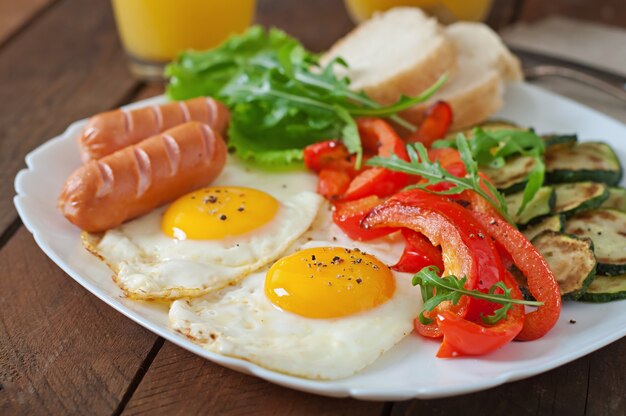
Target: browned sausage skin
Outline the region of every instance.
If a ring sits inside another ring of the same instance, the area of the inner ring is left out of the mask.
[[[209,125],[220,134],[223,134],[229,120],[230,115],[226,106],[218,101],[208,97],[199,97],[190,100],[150,106],[131,110],[119,109],[98,114],[90,118],[79,139],[79,146],[83,162],[100,158],[176,126],[189,121],[199,121]]]
[[[128,220],[144,214],[191,191],[207,185],[221,173],[226,161],[226,146],[221,136],[206,124],[198,122],[188,122],[116,152],[99,160],[92,160],[73,172],[65,183],[58,201],[58,207],[66,218],[75,225],[88,232],[101,232],[115,227]]]

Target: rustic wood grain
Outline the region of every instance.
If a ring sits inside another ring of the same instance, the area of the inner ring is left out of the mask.
[[[0,268],[2,275],[0,282],[0,408],[0,414],[109,414],[116,408],[132,379],[155,342],[156,336],[127,319],[81,287],[58,268],[36,245],[26,229],[22,227],[0,252]]]
[[[586,406],[586,415],[592,416],[601,415],[626,415],[626,337],[589,356],[590,361],[588,386]]]
[[[110,4],[107,0],[84,1],[80,0],[64,0],[54,6],[29,27],[27,31],[0,49],[0,146],[0,233],[16,218],[12,203],[13,189],[13,179],[18,170],[23,167],[25,154],[44,141],[60,133],[73,121],[113,107],[132,93],[137,84],[126,68],[127,62],[117,39]]]
[[[503,385],[496,388],[477,393],[450,398],[422,401],[418,400],[396,403],[391,412],[391,416],[414,415],[444,416],[458,414],[471,414],[494,415],[506,414],[511,416],[534,415],[604,415],[608,416],[626,414],[626,385],[624,378],[626,337],[600,350],[564,366],[532,378]]]
[[[524,0],[519,16],[519,20],[532,21],[551,15],[561,15],[608,24],[619,26],[626,26],[626,1],[622,0],[552,0],[548,1],[542,0]]]
[[[257,4],[256,22],[269,27],[274,26],[284,30],[291,35],[297,38],[309,49],[318,52],[325,50],[329,47],[339,38],[349,32],[354,25],[348,15],[342,1],[338,0],[308,0],[304,1],[282,0],[259,0]]]
[[[343,415],[381,415],[384,404],[375,402],[367,402],[348,399],[337,399],[322,397],[283,388],[254,377],[241,374],[212,363],[166,341],[123,413],[127,415],[154,414],[167,414],[188,415],[192,414],[239,415]]]
[[[57,0],[0,0],[0,46],[2,44],[38,14]]]

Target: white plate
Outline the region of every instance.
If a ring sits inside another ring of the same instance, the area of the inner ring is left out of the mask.
[[[351,396],[362,399],[381,400],[402,400],[412,398],[434,398],[473,392],[541,373],[573,360],[613,342],[626,334],[626,300],[604,304],[565,302],[560,320],[554,329],[542,339],[527,343],[512,343],[487,357],[445,360],[434,358],[438,344],[413,335],[406,338],[372,365],[353,377],[336,381],[314,381],[278,374],[242,360],[221,356],[204,350],[167,327],[167,308],[148,303],[131,301],[123,297],[121,291],[112,283],[110,271],[80,246],[79,230],[67,222],[56,209],[56,199],[66,178],[80,163],[75,138],[84,123],[80,121],[73,124],[61,135],[45,143],[25,157],[28,168],[18,173],[15,183],[17,195],[14,202],[24,224],[34,235],[35,241],[50,258],[81,285],[120,312],[151,331],[192,352],[229,368],[254,375],[278,384],[300,390],[335,397]],[[626,160],[626,126],[597,112],[564,98],[529,85],[517,85],[509,88],[505,97],[506,107],[497,116],[534,127],[540,132],[577,132],[581,140],[598,139],[608,142],[617,150],[623,164]],[[161,102],[162,97],[148,102]]]

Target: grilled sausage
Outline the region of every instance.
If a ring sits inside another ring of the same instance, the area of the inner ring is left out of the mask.
[[[64,186],[58,201],[58,207],[68,220],[85,231],[100,232],[113,228],[128,220],[144,214],[191,191],[207,185],[221,173],[226,159],[226,146],[221,136],[207,125],[199,122],[188,122],[116,152],[99,160],[93,160],[85,164],[70,175]]]
[[[223,134],[230,116],[227,107],[218,101],[208,97],[199,97],[190,100],[150,106],[131,110],[119,109],[98,114],[90,118],[79,139],[79,146],[83,162],[95,159],[99,159],[109,154],[188,121],[199,121],[210,125],[214,131]]]

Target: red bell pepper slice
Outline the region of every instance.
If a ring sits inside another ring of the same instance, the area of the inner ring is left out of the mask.
[[[404,160],[408,160],[408,155],[405,146],[405,142],[400,138],[392,127],[385,121],[379,118],[359,118],[357,121],[358,130],[365,150],[383,157],[389,157],[393,154]]]
[[[447,133],[453,121],[453,113],[449,104],[443,101],[438,101],[429,108],[426,113],[426,117],[420,126],[417,132],[410,136],[407,140],[409,142],[421,142],[427,147],[431,146],[433,142],[444,137]]]
[[[503,267],[494,244],[487,236],[482,226],[472,219],[465,208],[449,199],[420,190],[410,190],[398,194],[376,208],[363,220],[362,225],[366,227],[403,227],[422,233],[436,246],[441,246],[445,268],[445,275],[467,276],[466,289],[487,290],[494,284],[500,281],[504,273]],[[490,314],[498,305],[463,296],[457,305],[438,306],[435,310],[435,314],[445,309],[449,310],[462,318],[469,314],[468,319],[477,319],[481,313]],[[416,319],[416,329],[423,335],[433,337],[441,334],[432,324],[424,326]]]
[[[318,173],[325,169],[344,170],[349,171],[353,168],[354,164],[350,157],[350,154],[344,144],[336,140],[329,140],[312,144],[306,147],[303,152],[303,158],[306,167]]]
[[[365,216],[369,214],[375,207],[381,204],[383,200],[373,195],[358,200],[335,203],[333,209],[333,221],[347,236],[354,240],[364,241],[381,237],[398,230],[394,228],[375,228],[366,229],[361,226],[361,222]]]
[[[551,270],[545,260],[527,238],[513,226],[499,216],[483,212],[473,211],[473,217],[485,227],[490,236],[511,255],[513,262],[527,278],[529,291],[537,301],[543,302],[543,305],[526,315],[523,329],[515,339],[519,340],[533,340],[543,337],[556,323],[560,315],[561,307],[561,297],[558,285]]]
[[[441,251],[436,247],[422,234],[406,228],[401,231],[406,244],[402,255],[398,262],[390,268],[396,271],[410,273],[416,273],[425,267],[435,265],[440,270],[444,269]],[[371,230],[378,230],[377,228]]]
[[[503,346],[515,338],[520,332],[524,325],[525,318],[523,305],[514,305],[507,313],[507,317],[492,326],[483,326],[446,311],[437,314],[437,324],[443,334],[443,340],[436,357],[447,358],[462,356],[471,356],[487,354]],[[511,289],[511,298],[522,300],[522,295],[513,277],[506,273],[504,279],[505,286]]]
[[[357,175],[352,181],[344,197],[345,200],[352,200],[374,195],[382,198],[393,194],[409,184],[410,176],[404,173],[391,171],[380,167],[376,167],[365,170]],[[357,120],[357,124],[364,148],[369,151],[375,151],[379,156],[388,157],[394,154],[404,160],[409,160],[403,140],[398,136],[391,126],[382,119],[372,118],[362,118]]]
[[[339,170],[328,168],[323,168],[318,175],[318,183],[317,192],[328,200],[334,200],[340,198],[346,191],[351,181],[351,176],[343,170]]]
[[[409,175],[404,173],[391,171],[380,167],[373,167],[360,173],[351,181],[343,199],[346,200],[353,200],[362,198],[373,195],[382,198],[392,195],[409,184]]]

